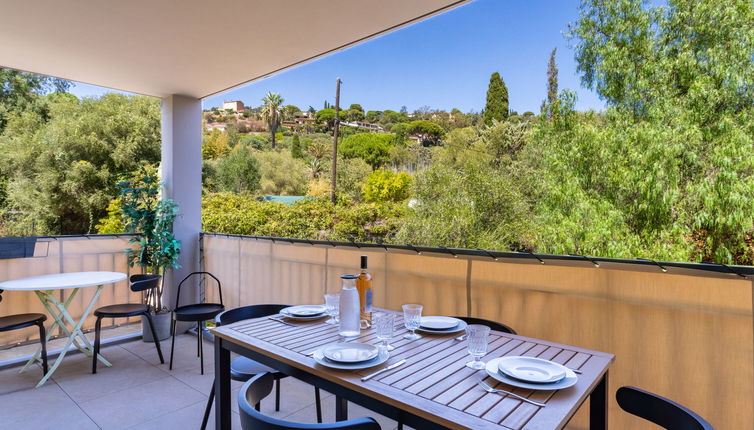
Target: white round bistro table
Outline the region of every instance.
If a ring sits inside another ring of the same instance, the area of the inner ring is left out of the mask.
[[[105,284],[113,283],[126,279],[126,274],[117,272],[94,271],[96,272],[77,272],[54,274],[30,277],[10,281],[0,282],[0,289],[10,291],[34,291],[40,300],[54,320],[47,332],[46,340],[50,339],[55,328],[59,327],[63,333],[67,336],[68,340],[55,362],[36,386],[41,386],[48,380],[62,361],[71,345],[72,345],[91,358],[94,348],[81,329],[84,322],[94,306]],[[96,291],[79,320],[75,321],[67,310],[79,289],[96,285]],[[41,361],[41,345],[35,354],[18,373],[23,372],[36,361]],[[72,289],[70,294],[63,303],[56,297],[55,290]],[[105,358],[98,354],[98,360],[107,366],[112,366]]]

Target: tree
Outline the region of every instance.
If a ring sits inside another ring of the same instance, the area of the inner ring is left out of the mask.
[[[548,64],[547,73],[547,99],[545,100],[542,112],[546,117],[551,119],[553,116],[553,111],[558,100],[558,69],[555,61],[556,49],[558,48],[553,48]]]
[[[425,120],[417,120],[408,124],[406,131],[412,135],[418,136],[421,142],[426,146],[430,146],[437,145],[444,136],[446,132],[439,125],[431,121]]]
[[[283,107],[283,114],[284,112],[283,118],[286,120],[291,120],[301,113],[301,109],[298,107],[294,105],[287,105]]]
[[[316,122],[325,126],[325,130],[329,131],[333,129],[335,122],[335,110],[331,108],[327,108],[319,111],[315,114],[315,118]],[[345,111],[339,111],[339,118],[341,121],[346,119],[346,115]]]
[[[96,99],[79,99],[60,94],[45,96],[47,114],[43,115],[33,109],[12,114],[0,139],[0,176],[7,179],[7,194],[5,209],[18,214],[13,224],[3,226],[9,234],[72,234],[91,233],[97,220],[105,215],[108,204],[117,194],[116,184],[123,178],[129,176],[144,163],[157,163],[160,159],[160,112],[159,101],[153,98],[108,94]],[[35,232],[30,231],[33,224]]]
[[[390,134],[359,133],[347,137],[338,145],[338,151],[345,158],[361,158],[374,169],[381,167],[389,160],[390,149],[394,144],[394,135]]]
[[[365,115],[365,120],[370,123],[376,123],[380,121],[380,119],[382,112],[380,111],[367,111]]]
[[[483,118],[484,124],[488,126],[492,124],[493,120],[501,121],[507,119],[509,111],[508,91],[499,73],[495,71],[491,76],[487,94],[486,104],[483,114]]]
[[[278,128],[282,121],[283,115],[282,104],[284,100],[279,94],[268,92],[266,96],[263,99],[263,105],[260,114],[261,118],[267,125],[271,135],[271,147],[275,150],[276,139],[275,135]]]
[[[218,160],[217,167],[217,178],[220,191],[227,191],[239,193],[251,193],[259,190],[260,184],[260,169],[259,162],[254,156],[249,149],[243,146],[238,146],[228,155]]]
[[[298,133],[295,133],[292,138],[291,149],[291,156],[294,158],[301,159],[304,157],[301,146],[300,139]]]
[[[41,75],[0,67],[0,133],[2,132],[11,114],[29,110],[32,110],[46,118],[47,112],[46,104],[41,96],[46,93],[52,92],[61,93],[67,91],[73,83],[68,81]]]
[[[308,146],[307,151],[311,157],[308,161],[310,176],[314,179],[320,178],[327,168],[327,161],[328,161],[332,151],[332,142],[326,137],[315,138]]]

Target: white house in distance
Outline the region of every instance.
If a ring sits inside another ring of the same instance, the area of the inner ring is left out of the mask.
[[[229,109],[237,113],[244,111],[245,109],[244,105],[242,101],[223,101],[223,109]]]

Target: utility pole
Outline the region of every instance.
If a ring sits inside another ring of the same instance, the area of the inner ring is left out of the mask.
[[[334,140],[332,154],[331,179],[331,201],[334,205],[336,202],[336,183],[337,161],[337,150],[339,126],[339,103],[341,79],[338,77],[336,80],[335,112],[334,125]]]

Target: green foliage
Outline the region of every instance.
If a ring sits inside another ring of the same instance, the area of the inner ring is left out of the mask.
[[[558,69],[555,61],[556,49],[558,48],[553,48],[548,64],[547,73],[547,97],[543,104],[542,114],[548,118],[552,118],[554,112],[557,108],[556,104],[558,103]]]
[[[353,200],[361,200],[362,196],[362,190],[366,179],[373,170],[365,161],[360,158],[344,158],[339,156],[337,162],[337,190],[339,194],[343,194]],[[331,176],[329,170],[324,177],[329,182]]]
[[[300,140],[299,134],[295,133],[292,138],[291,149],[291,156],[294,158],[300,159],[304,158],[304,157]]]
[[[254,156],[258,162],[261,176],[260,185],[261,193],[267,195],[306,195],[307,183],[306,164],[300,159],[294,158],[286,151],[266,151],[258,153]]]
[[[79,100],[72,96],[47,97],[47,116],[41,116],[35,109],[12,114],[0,139],[0,176],[7,178],[6,209],[19,214],[13,225],[5,225],[8,234],[66,234],[92,232],[96,221],[105,215],[107,206],[117,193],[116,183],[139,168],[140,163],[157,163],[160,159],[160,112],[159,101],[153,98],[108,94],[100,98]]]
[[[103,219],[102,217],[96,227],[96,232],[99,234],[117,234],[126,232],[121,205],[122,199],[119,197],[112,200],[111,201],[106,210],[107,214]]]
[[[324,124],[325,130],[329,131],[333,129],[335,122],[335,110],[332,108],[326,108],[316,112],[315,119],[318,124]],[[345,111],[340,110],[338,115],[340,120],[346,120],[346,115]]]
[[[397,230],[399,220],[405,210],[403,205],[392,203],[355,203],[351,200],[341,198],[334,206],[326,197],[299,201],[292,205],[287,205],[280,203],[260,202],[250,197],[235,194],[221,193],[206,196],[203,201],[203,230],[222,233],[312,239],[353,241],[387,241]]]
[[[346,158],[361,158],[375,170],[389,161],[390,148],[394,145],[394,135],[390,134],[362,133],[358,133],[344,139],[338,146],[338,152]]]
[[[4,129],[11,115],[27,111],[33,112],[46,119],[48,112],[48,107],[43,94],[53,91],[58,94],[62,94],[71,86],[71,82],[41,75],[0,67],[0,134]],[[49,101],[57,101],[52,96]]]
[[[484,125],[491,125],[493,120],[502,121],[508,117],[509,113],[509,108],[508,91],[506,86],[498,72],[494,72],[491,76],[487,94],[487,98],[483,116]]]
[[[528,248],[529,221],[526,203],[511,176],[489,164],[487,159],[470,159],[457,166],[435,163],[416,177],[412,193],[413,207],[409,210],[396,238],[396,242],[421,245],[472,248],[524,250]]]
[[[364,196],[364,200],[368,202],[381,202],[390,201],[397,202],[406,200],[409,196],[409,191],[412,180],[412,176],[405,172],[395,173],[390,170],[380,169],[373,172],[367,177],[363,190]]]
[[[203,159],[216,159],[223,156],[229,152],[230,148],[230,141],[228,133],[218,129],[214,129],[207,133],[203,136],[202,149],[202,155]]]
[[[409,134],[418,136],[421,142],[426,146],[431,146],[439,144],[441,139],[445,136],[445,131],[437,124],[428,120],[417,120],[408,124],[406,130]]]
[[[217,177],[218,189],[222,191],[228,191],[240,193],[253,193],[260,189],[260,169],[259,162],[254,156],[248,148],[239,146],[228,155],[218,160],[217,165]]]
[[[171,200],[160,200],[160,185],[156,166],[142,166],[139,172],[129,180],[119,183],[120,193],[121,209],[126,231],[132,233],[137,233],[138,237],[131,239],[130,243],[138,243],[138,249],[126,249],[129,259],[129,266],[137,265],[154,274],[162,274],[165,270],[180,267],[177,261],[180,254],[180,242],[176,240],[173,234],[173,226],[178,210],[177,205]],[[161,290],[148,296],[148,304],[154,312],[162,311]]]

